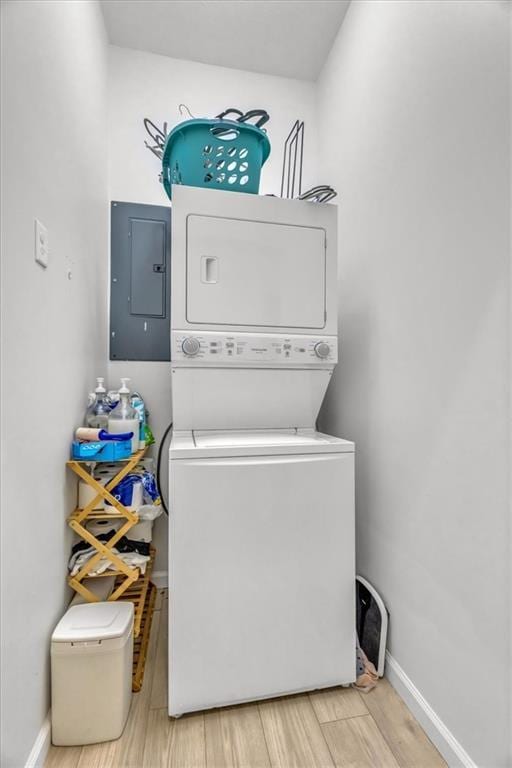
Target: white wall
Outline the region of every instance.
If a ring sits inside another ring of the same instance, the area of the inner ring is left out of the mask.
[[[315,88],[313,83],[275,77],[185,61],[117,47],[110,47],[109,72],[109,128],[110,200],[166,205],[170,203],[158,180],[160,163],[144,146],[145,132],[142,121],[147,115],[159,126],[166,120],[170,128],[188,116],[179,116],[178,105],[184,102],[195,116],[214,116],[229,106],[247,110],[251,108],[265,108],[271,116],[267,127],[272,146],[271,155],[263,169],[260,192],[280,194],[283,144],[292,125],[297,118],[305,120],[304,190],[319,182]],[[163,363],[126,363],[114,361],[109,364],[110,385],[117,386],[120,375],[132,376],[132,386],[138,388],[146,397],[151,414],[151,424],[158,442],[171,417],[170,392],[170,365]],[[165,519],[156,525],[157,570],[167,570],[167,537]]]
[[[510,723],[508,659],[510,597],[508,476],[509,298],[509,82],[507,2],[408,2],[352,2],[319,84],[320,144],[331,181],[340,192],[340,315],[341,359],[323,417],[323,427],[357,442],[358,569],[381,590],[391,612],[390,652],[479,767],[496,768],[506,765]]]
[[[65,471],[73,427],[82,421],[86,396],[97,374],[106,370],[107,202],[106,103],[107,46],[101,13],[96,2],[9,2],[2,5],[2,159],[2,482],[1,495],[2,679],[2,765],[6,768],[23,767],[49,708],[49,637],[69,598],[65,580],[70,538],[65,521],[76,500],[75,486]],[[34,262],[34,220],[37,216],[49,230],[50,264],[46,272]]]

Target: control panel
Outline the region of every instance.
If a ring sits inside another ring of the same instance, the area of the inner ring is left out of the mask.
[[[186,331],[173,331],[172,336],[172,344],[171,359],[173,363],[227,365],[245,366],[246,365],[289,366],[334,365],[337,361],[337,337],[327,337],[268,334],[220,334],[216,332],[202,332],[192,334]]]

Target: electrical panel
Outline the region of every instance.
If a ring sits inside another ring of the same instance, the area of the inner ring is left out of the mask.
[[[170,305],[171,207],[112,201],[111,206],[110,343],[110,360],[170,361]]]

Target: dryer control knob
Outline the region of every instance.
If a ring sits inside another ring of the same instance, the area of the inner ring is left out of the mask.
[[[200,350],[200,343],[196,338],[192,337],[188,337],[182,341],[182,349],[185,355],[189,356],[193,356],[197,355]]]
[[[324,342],[318,342],[314,348],[315,353],[318,358],[324,359],[328,357],[330,353],[330,345]]]

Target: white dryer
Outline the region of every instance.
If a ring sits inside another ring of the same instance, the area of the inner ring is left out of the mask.
[[[172,230],[171,340],[173,420],[175,429],[212,429],[313,427],[337,359],[337,267],[336,206],[269,197],[178,186],[173,191]]]
[[[171,313],[173,433],[170,450],[169,713],[174,716],[190,711],[352,682],[355,676],[354,443],[315,432],[316,419],[337,358],[336,210],[334,206],[183,187],[173,187],[172,308]]]

